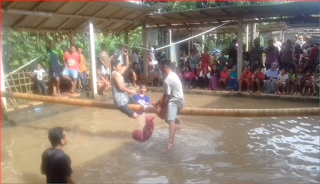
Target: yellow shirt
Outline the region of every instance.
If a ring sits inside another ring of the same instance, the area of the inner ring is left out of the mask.
[[[85,65],[85,59],[83,54],[80,54],[81,62],[80,60],[79,67],[79,72],[84,72],[88,69],[87,68]]]

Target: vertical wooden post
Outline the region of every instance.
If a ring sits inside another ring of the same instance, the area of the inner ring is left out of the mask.
[[[72,45],[75,45],[74,35],[74,31],[72,30],[71,29],[69,35],[70,39],[69,37],[70,41],[69,39],[70,43],[70,47]]]
[[[247,23],[245,31],[245,37],[246,51],[249,51],[249,26]]]
[[[92,20],[89,20],[89,38],[90,56],[91,63],[90,66],[90,76],[92,92],[91,98],[96,98],[98,96],[97,89],[97,83],[96,66],[95,46],[94,39],[94,33]]]
[[[125,43],[127,46],[129,43],[129,38],[128,31],[126,31],[125,34]],[[128,51],[130,49],[128,45],[127,47],[128,47]]]
[[[148,55],[147,50],[144,49],[142,50],[143,54],[143,67],[144,77],[147,82],[148,80]],[[145,24],[144,23],[142,30],[142,36],[143,44],[143,48],[147,48],[148,46],[148,42],[147,44],[148,39],[147,36],[147,32]],[[163,31],[162,32],[163,34]]]
[[[251,29],[250,38],[251,36],[250,45],[250,49],[254,44],[254,40],[256,37],[256,23],[252,23],[251,25]]]
[[[238,20],[238,35],[237,40],[238,44],[237,57],[237,78],[239,81],[242,72],[243,60],[243,21],[242,17],[239,17]]]

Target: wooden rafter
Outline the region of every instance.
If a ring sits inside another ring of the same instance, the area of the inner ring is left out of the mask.
[[[18,3],[20,1],[11,1],[9,2],[8,2],[4,8],[6,10],[7,10],[11,9],[14,5]]]
[[[191,17],[184,14],[183,13],[179,13],[179,15],[184,17],[187,18],[191,18]]]
[[[115,22],[110,22],[106,25],[108,26],[106,26],[101,30],[106,31],[108,27],[111,27],[109,26]]]
[[[72,19],[70,18],[67,19],[59,25],[57,29],[59,30]]]
[[[199,11],[199,13],[205,16],[211,16],[203,11]]]
[[[36,27],[38,29],[39,29],[51,18],[46,18],[42,20]]]
[[[25,16],[22,16],[16,21],[10,26],[14,28],[15,28],[27,18],[26,14]]]
[[[115,12],[108,16],[108,18],[110,18],[115,17],[113,16],[121,12],[124,8],[119,8],[119,9],[115,11]]]
[[[119,18],[123,20],[124,19],[133,13],[137,12],[135,11],[137,10],[133,10],[131,11],[123,16],[124,17]]]
[[[95,13],[91,16],[94,17],[95,17],[105,9],[108,5],[108,4],[104,6]]]
[[[37,5],[34,5],[31,9],[31,11],[35,11],[46,1],[39,1],[39,2],[35,4]]]
[[[75,15],[78,15],[79,14],[92,3],[90,2],[88,2],[78,10],[76,11]]]
[[[122,25],[121,25],[114,29],[114,30],[119,31],[121,31],[123,27],[129,26],[127,25],[130,23],[126,23]]]
[[[69,1],[66,1],[59,6],[55,11],[55,13],[57,13],[61,11],[70,1],[71,0],[67,0]]]

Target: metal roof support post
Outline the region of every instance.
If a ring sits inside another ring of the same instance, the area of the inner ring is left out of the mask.
[[[91,88],[92,92],[91,97],[94,98],[98,97],[97,88],[97,83],[96,66],[96,60],[95,51],[94,34],[93,25],[92,20],[89,20],[89,35],[90,59],[91,63],[90,64],[90,72]]]
[[[238,33],[237,40],[238,44],[237,57],[237,78],[239,81],[242,72],[243,60],[243,21],[242,17],[239,17],[238,20]]]
[[[142,50],[143,58],[143,70],[144,74],[145,82],[148,81],[148,54],[146,49],[144,49]],[[147,33],[146,27],[147,26],[143,25],[142,32],[142,38],[143,44],[143,48],[147,48],[148,46],[147,40],[148,42]]]
[[[249,51],[249,24],[246,25],[245,34],[245,39],[246,49],[245,47],[246,51]]]

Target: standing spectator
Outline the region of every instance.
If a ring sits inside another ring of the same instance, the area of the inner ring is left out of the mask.
[[[153,48],[151,43],[148,44],[148,50],[149,48],[148,53],[148,54],[151,60],[155,60],[155,56],[154,51],[156,49]]]
[[[49,54],[50,59],[49,64],[49,72],[52,84],[53,90],[53,94],[51,95],[55,96],[60,95],[60,80],[62,76],[60,71],[60,67],[59,62],[58,55],[57,51],[53,49],[53,47],[52,42],[49,42],[47,46],[47,51]]]
[[[36,79],[38,88],[39,94],[42,94],[47,95],[47,91],[45,82],[44,81],[44,76],[46,75],[44,70],[42,69],[41,64],[38,63],[37,65],[37,69],[35,70],[31,73],[30,74],[31,77]]]
[[[292,63],[292,59],[294,58],[294,53],[295,49],[291,40],[289,39],[288,39],[282,49],[281,61],[282,65],[282,66],[279,67],[281,68],[285,68],[287,72],[288,72],[291,67]]]
[[[79,76],[83,92],[86,88],[87,90],[86,82],[87,84],[87,68],[85,64],[85,59],[83,53],[82,55],[82,50],[79,46],[78,48],[78,52],[80,56],[79,71]]]
[[[251,72],[254,72],[253,68],[254,62],[255,59],[258,58],[260,62],[261,65],[262,63],[262,55],[264,51],[262,47],[260,47],[260,39],[258,38],[257,37],[254,41],[254,46],[251,48],[250,53],[250,57],[251,57],[250,61],[249,65],[250,63],[250,68]]]
[[[102,44],[101,47],[101,51],[99,55],[101,64],[101,73],[104,77],[109,78],[110,76],[110,66],[109,55],[104,44]]]
[[[63,60],[66,66],[62,73],[63,78],[68,81],[70,81],[72,85],[71,88],[70,92],[73,93],[74,93],[77,83],[79,67],[80,60],[80,56],[76,51],[76,49],[74,45],[71,45],[69,51],[65,52],[63,56]]]
[[[41,169],[41,173],[45,175],[46,175],[46,182],[49,183],[75,183],[70,175],[74,172],[73,171],[71,167],[71,161],[70,157],[66,154],[64,153],[63,149],[64,147],[67,143],[68,137],[67,139],[67,134],[62,127],[57,127],[49,130],[48,137],[52,147],[44,151],[42,155]]]
[[[278,41],[277,37],[274,37],[273,44],[276,48],[278,48],[279,51],[281,51],[282,43]]]
[[[301,48],[299,43],[301,42],[299,41],[297,35],[293,36],[292,37],[292,43],[294,47],[295,52],[296,51]]]
[[[316,46],[314,42],[313,44],[312,40],[310,43],[311,49],[310,54],[309,52],[310,64],[314,67],[318,66],[317,65],[318,60],[319,62],[319,47]]]
[[[119,44],[118,47],[118,49],[114,52],[115,58],[119,60],[122,65],[126,64],[124,62],[124,56],[123,47],[125,47],[121,44]]]
[[[303,36],[299,36],[298,39],[300,42],[299,41],[300,48],[303,48],[305,43],[307,43],[303,40]]]
[[[139,56],[137,48],[133,47],[132,50],[131,54],[130,55],[129,60],[131,65],[134,63],[139,63]]]
[[[232,59],[233,63],[229,65],[232,65],[230,66],[237,65],[237,46],[236,48],[237,41],[235,38],[234,41],[233,39],[229,49],[229,56],[228,60],[231,59]]]
[[[199,59],[199,55],[197,55],[195,50],[193,49],[191,49],[190,52],[189,58],[190,62],[190,66],[192,70],[194,69],[195,65],[198,61]]]
[[[271,63],[275,62],[278,63],[278,58],[280,57],[280,53],[277,47],[275,47],[272,40],[269,40],[268,44],[268,48],[265,49],[266,59],[265,64],[267,71],[270,67],[271,69]]]
[[[201,56],[201,62],[202,60],[201,68],[208,68],[208,67],[210,63],[211,59],[210,55],[208,51],[208,47],[205,47],[204,50],[204,52]]]
[[[266,78],[266,93],[268,94],[276,92],[276,85],[278,74],[279,73],[277,69],[277,62],[276,64],[275,62],[271,64],[271,68],[268,69],[265,76]]]

